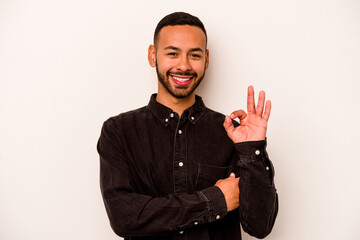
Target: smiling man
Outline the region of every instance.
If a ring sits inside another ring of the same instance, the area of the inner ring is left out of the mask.
[[[209,59],[209,53],[206,47],[206,36],[202,29],[198,27],[189,25],[167,25],[156,31],[154,39],[154,45],[149,46],[148,56],[149,62],[152,67],[156,67],[158,78],[158,90],[157,101],[169,107],[175,107],[174,111],[180,116],[183,110],[189,107],[195,103],[195,90],[204,77],[206,68],[208,67]]]
[[[255,103],[253,86],[248,88],[247,113],[242,110],[235,111],[229,116],[225,116],[206,107],[201,98],[194,92],[203,79],[209,64],[209,54],[206,31],[202,23],[198,18],[184,12],[177,12],[164,17],[157,25],[154,36],[154,44],[149,46],[148,59],[151,66],[156,68],[158,79],[158,93],[152,95],[148,104],[144,107],[109,118],[104,124],[97,147],[100,155],[100,164],[101,190],[111,225],[116,234],[127,239],[198,239],[228,240],[241,239],[240,226],[251,235],[262,239],[271,232],[278,210],[277,194],[273,180],[274,170],[266,152],[266,130],[271,108],[270,100],[265,103],[265,92],[260,92],[257,107]],[[233,120],[240,118],[240,124]]]

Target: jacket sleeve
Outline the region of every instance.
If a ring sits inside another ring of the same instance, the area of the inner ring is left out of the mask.
[[[109,120],[104,123],[97,147],[100,157],[100,186],[105,206],[110,222],[111,226],[116,234],[123,237],[134,236],[151,236],[171,234],[173,232],[182,230],[196,225],[200,225],[219,220],[227,214],[224,196],[219,188],[214,186],[205,189],[191,194],[171,194],[161,197],[150,196],[137,191],[133,179],[142,177],[130,171],[126,149],[120,137],[120,133],[116,127],[115,121]]]
[[[240,179],[239,183],[240,193],[240,205],[239,209],[240,221],[244,231],[257,238],[265,238],[271,231],[277,215],[278,209],[278,197],[274,183],[274,169],[266,151],[266,140],[264,141],[256,141],[240,143],[236,143],[235,147],[239,155],[238,167],[240,168]]]

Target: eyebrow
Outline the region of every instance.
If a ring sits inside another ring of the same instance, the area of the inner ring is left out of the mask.
[[[170,46],[166,47],[163,49],[168,50],[173,50],[180,51],[180,49],[174,46]],[[190,51],[191,52],[197,51],[204,52],[201,48],[191,48]]]

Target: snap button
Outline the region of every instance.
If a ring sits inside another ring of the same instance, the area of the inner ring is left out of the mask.
[[[194,221],[194,225],[198,225],[198,224],[197,220],[195,223]]]
[[[217,215],[216,218],[218,221],[220,219],[220,215]]]
[[[166,124],[169,120],[167,117],[165,120]]]
[[[182,135],[180,134],[182,134],[182,130],[178,130],[178,134]]]
[[[269,169],[268,165],[266,168],[267,172]]]
[[[179,166],[181,167],[185,164],[183,162],[179,162]]]
[[[191,118],[191,120],[194,120],[195,119],[192,115]]]
[[[171,113],[170,116],[172,119],[174,117],[174,113]]]
[[[257,149],[255,152],[256,155],[259,155],[260,153],[259,149],[258,151]]]
[[[183,234],[185,232],[183,231],[179,231],[179,234]]]

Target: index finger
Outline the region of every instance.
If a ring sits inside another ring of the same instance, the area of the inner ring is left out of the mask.
[[[248,113],[255,113],[255,103],[254,94],[254,90],[253,86],[249,86],[248,88],[247,105],[247,109]]]

